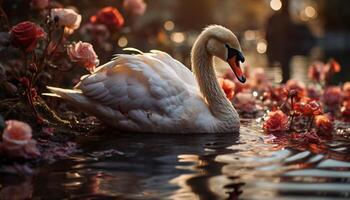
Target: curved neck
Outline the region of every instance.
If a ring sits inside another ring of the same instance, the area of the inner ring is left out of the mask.
[[[238,115],[236,111],[229,100],[227,99],[225,94],[219,85],[213,65],[213,56],[208,53],[206,47],[207,41],[211,37],[205,34],[201,34],[198,39],[195,43],[192,49],[191,55],[192,69],[195,75],[200,88],[201,93],[206,100],[212,113],[217,119],[222,120],[228,120],[234,118],[238,118]]]

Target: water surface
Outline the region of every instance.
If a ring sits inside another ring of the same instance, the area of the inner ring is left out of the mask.
[[[240,136],[229,134],[184,135],[119,134],[106,133],[99,136],[91,136],[79,138],[82,151],[67,159],[39,167],[35,176],[30,178],[21,178],[1,179],[2,198],[10,190],[31,193],[34,199],[317,199],[350,199],[350,142],[335,140],[326,144],[321,149],[319,145],[311,145],[303,150],[298,150],[289,146],[283,147],[269,142],[269,137],[262,134],[258,125],[252,121],[244,121]]]

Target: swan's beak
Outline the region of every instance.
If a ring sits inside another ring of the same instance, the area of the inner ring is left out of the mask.
[[[239,58],[238,60],[237,56],[234,56],[226,61],[228,61],[228,63],[233,71],[237,78],[241,83],[245,83],[246,81],[246,79],[241,68]]]

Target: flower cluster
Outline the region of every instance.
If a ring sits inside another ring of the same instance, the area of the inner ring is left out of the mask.
[[[282,135],[288,135],[291,140],[314,142],[318,142],[324,139],[331,138],[335,132],[336,127],[334,121],[338,120],[345,121],[350,121],[350,82],[346,82],[341,86],[334,86],[330,85],[330,81],[333,75],[341,71],[341,67],[337,61],[332,59],[325,63],[318,61],[310,65],[309,72],[309,78],[315,82],[307,86],[302,82],[291,79],[284,84],[274,85],[268,80],[267,76],[262,68],[255,68],[251,73],[245,72],[246,76],[250,77],[245,85],[239,83],[232,72],[228,71],[218,80],[226,95],[231,101],[242,117],[248,117],[255,118],[264,115],[264,111],[267,110],[268,114],[264,117],[262,126],[265,133],[270,134],[282,133]]]
[[[91,11],[80,10],[76,7],[62,4],[58,1],[50,0],[27,0],[31,14],[29,19],[25,19],[28,15],[7,17],[8,6],[1,8],[0,51],[2,57],[0,69],[0,78],[1,102],[6,102],[0,107],[6,109],[6,118],[14,118],[35,117],[32,126],[35,130],[40,130],[40,140],[45,137],[54,137],[58,129],[51,127],[56,125],[52,120],[57,120],[58,124],[75,123],[76,120],[67,121],[59,118],[50,108],[57,108],[62,105],[50,97],[45,98],[40,95],[47,91],[46,85],[74,84],[73,80],[81,76],[85,69],[91,73],[98,66],[100,60],[109,60],[114,53],[122,49],[115,48],[119,45],[116,41],[130,31],[135,22],[136,17],[144,14],[147,4],[142,0],[123,0],[119,7],[112,7],[98,8],[91,13]],[[2,135],[2,141],[0,145],[0,152],[9,157],[32,158],[39,156],[40,154],[36,146],[36,142],[32,137],[32,131],[30,125],[14,120],[8,120]],[[10,6],[14,9],[25,2],[19,1],[13,1]],[[0,114],[0,126],[3,118]],[[125,18],[122,13],[131,18]],[[15,107],[15,111],[10,110]]]

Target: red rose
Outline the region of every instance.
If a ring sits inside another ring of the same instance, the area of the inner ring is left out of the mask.
[[[113,29],[117,29],[123,26],[124,24],[124,19],[123,17],[117,9],[113,7],[106,7],[102,9],[95,15],[91,16],[90,20],[92,23],[96,23],[105,24],[108,28]]]
[[[11,39],[13,44],[19,48],[21,48],[23,51],[28,52],[32,51],[35,47],[39,39],[44,38],[45,34],[44,30],[39,26],[33,23],[28,21],[24,21],[16,25],[11,28],[10,33]]]
[[[287,130],[288,123],[288,119],[287,115],[282,112],[281,110],[276,110],[278,111],[271,111],[268,115],[263,125],[263,128],[265,132],[278,132],[282,131]]]
[[[315,123],[319,133],[326,135],[330,135],[332,133],[333,129],[333,124],[329,116],[327,115],[317,115],[315,119]]]
[[[314,100],[306,99],[302,99],[302,101],[295,103],[293,109],[303,115],[308,116],[313,116],[318,115],[322,113],[320,104]]]

